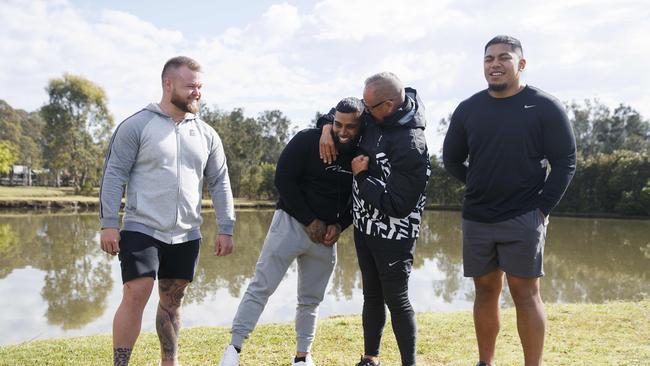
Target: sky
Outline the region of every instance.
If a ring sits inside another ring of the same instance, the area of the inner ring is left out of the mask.
[[[527,64],[523,80],[567,102],[595,98],[613,108],[624,102],[650,118],[650,73],[647,69],[650,58],[650,5],[647,0],[570,0],[530,1],[412,0],[405,2],[374,0],[201,1],[183,2],[106,0],[0,0],[0,97],[16,108],[33,111],[49,101],[45,88],[49,80],[67,73],[81,75],[105,89],[116,124],[149,103],[161,100],[160,72],[165,60],[180,54],[195,58],[203,65],[203,102],[225,111],[240,107],[252,118],[264,110],[281,109],[299,128],[306,128],[317,111],[325,112],[345,96],[361,96],[365,78],[380,71],[394,71],[406,85],[416,88],[425,105],[428,123],[426,133],[430,153],[439,154],[442,138],[437,125],[463,100],[486,87],[482,69],[484,43],[497,34],[509,34],[521,40]]]

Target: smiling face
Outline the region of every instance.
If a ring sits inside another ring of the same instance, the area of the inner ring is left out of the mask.
[[[199,102],[201,98],[201,91],[202,85],[200,72],[191,70],[191,69],[184,65],[170,73],[167,87],[169,88],[170,96],[170,100],[173,105],[180,110],[186,113],[190,113],[194,114],[198,113],[200,107]]]
[[[360,130],[360,113],[345,113],[336,111],[334,121],[332,128],[332,133],[338,149],[341,150],[341,146],[346,148],[343,150],[349,150],[356,141]]]
[[[486,49],[484,57],[484,74],[487,81],[490,95],[500,98],[507,97],[515,94],[521,89],[520,75],[525,67],[526,61],[515,52],[509,44],[493,44]]]

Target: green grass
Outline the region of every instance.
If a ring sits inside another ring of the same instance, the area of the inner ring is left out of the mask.
[[[79,200],[96,199],[97,193],[95,193],[91,196],[77,195],[74,192],[74,188],[70,187],[63,187],[59,188],[53,187],[12,187],[0,186],[0,199],[5,200],[22,200],[37,199],[60,200]]]
[[[74,206],[75,202],[84,206],[95,205],[98,200],[96,194],[91,196],[83,195],[75,195],[74,188],[68,187],[58,188],[54,187],[13,187],[0,186],[0,206],[21,208],[22,207],[42,207],[46,206],[63,207]]]
[[[625,302],[600,305],[547,305],[548,324],[544,360],[546,365],[645,365],[650,359],[650,300],[638,302]],[[471,311],[418,314],[418,342],[417,349],[419,365],[474,365],[477,360]],[[39,341],[0,347],[0,365],[107,365],[111,363],[111,340],[109,335]],[[320,321],[313,351],[315,361],[322,366],[354,364],[362,351],[363,344],[360,316],[330,318]],[[294,350],[294,332],[292,324],[259,325],[246,344],[242,354],[241,365],[288,365]],[[229,340],[228,330],[223,327],[198,327],[182,329],[180,345],[180,360],[183,365],[217,365],[223,348]],[[499,366],[524,364],[516,330],[514,309],[503,311],[502,329],[497,344],[497,362]],[[145,333],[140,336],[132,357],[132,365],[157,365],[159,349],[156,334]],[[399,356],[391,329],[387,325],[382,346],[382,366],[398,365]]]
[[[52,187],[39,187],[17,186],[7,187],[9,186],[0,186],[0,198],[5,199],[30,198],[39,198],[62,197],[74,195],[74,189],[70,187],[64,187],[60,188]]]
[[[75,202],[84,207],[93,207],[99,204],[97,188],[92,195],[76,195],[73,188],[69,187],[55,188],[57,187],[25,187],[21,186],[15,187],[0,186],[0,207],[28,208],[41,207],[73,207]],[[256,200],[241,198],[235,198],[235,206],[239,209],[266,207],[274,207],[275,202],[267,200]],[[202,205],[207,208],[212,207],[212,203],[210,199],[204,199]]]

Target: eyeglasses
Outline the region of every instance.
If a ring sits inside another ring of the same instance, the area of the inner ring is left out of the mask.
[[[394,99],[390,98],[388,99],[386,99],[372,106],[368,106],[364,100],[362,99],[361,101],[364,106],[366,112],[370,113],[372,110],[383,104],[388,101],[392,101]]]

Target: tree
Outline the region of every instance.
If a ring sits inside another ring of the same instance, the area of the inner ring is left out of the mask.
[[[88,190],[98,183],[101,172],[103,152],[107,146],[113,124],[113,119],[107,107],[107,98],[103,89],[85,78],[65,73],[61,79],[52,79],[46,89],[49,95],[49,103],[41,109],[41,114],[45,122],[44,139],[46,144],[46,158],[48,167],[57,171],[57,185],[59,185],[58,173],[65,171],[71,179],[76,191]]]
[[[4,100],[0,100],[0,140],[8,141],[12,143],[17,145],[18,142],[22,133],[22,130],[20,122],[20,118],[17,112]]]
[[[252,118],[248,118],[244,116],[243,109],[237,108],[228,113],[225,113],[219,110],[214,111],[206,110],[202,113],[202,118],[209,124],[213,126],[220,136],[223,142],[224,148],[228,163],[229,173],[233,194],[236,197],[241,197],[243,192],[241,192],[241,184],[250,167],[258,164],[261,158],[263,145],[262,136],[262,127]]]
[[[629,106],[621,104],[614,110],[612,118],[616,123],[614,124],[623,126],[623,134],[624,138],[619,147],[620,149],[632,151],[644,151],[650,154],[650,122],[643,119],[639,112]]]
[[[40,111],[32,112],[26,112],[21,110],[17,110],[18,113],[22,131],[19,144],[20,148],[19,157],[19,162],[31,168],[38,168],[42,167],[43,155],[45,147],[45,142],[43,136],[43,131],[45,123],[40,114]]]
[[[643,152],[650,152],[650,122],[643,119],[639,113],[628,105],[620,104],[612,113],[609,108],[596,99],[591,100],[587,99],[581,104],[572,102],[566,105],[569,117],[573,125],[579,155],[586,158],[599,154],[610,154],[619,150],[625,150]]]
[[[26,166],[27,170],[26,173],[28,185],[31,185],[31,169],[34,167],[40,167],[43,153],[43,144],[42,136],[43,122],[38,112],[33,112],[29,113],[22,110],[12,108],[9,104],[0,99],[0,140],[10,143],[14,148],[15,155],[13,159],[12,163]],[[13,173],[11,177],[13,181]]]
[[[13,185],[13,177],[12,165],[19,163],[18,153],[21,141],[22,131],[18,113],[7,103],[3,100],[0,100],[0,140],[5,144],[0,149],[0,172],[5,173],[10,173],[10,180]]]
[[[257,198],[261,196],[274,197],[276,191],[269,186],[269,173],[275,170],[265,164],[275,164],[281,152],[293,131],[290,120],[279,110],[261,112],[256,119],[245,117],[243,109],[237,108],[228,113],[216,109],[212,110],[202,105],[201,117],[204,121],[214,127],[222,139],[228,162],[229,174],[234,197],[242,197]]]
[[[619,150],[611,154],[599,154],[586,158],[580,158],[577,163],[578,168],[574,177],[558,207],[558,211],[571,212],[614,213],[628,215],[650,215],[650,154],[623,150]]]
[[[27,172],[28,182],[31,186],[31,169],[34,167],[40,167],[42,159],[44,142],[42,138],[43,122],[38,112],[28,112],[18,109],[13,109],[9,104],[0,99],[0,139],[11,143],[14,147],[17,155],[14,160],[14,164],[19,164],[27,167]]]
[[[17,154],[14,146],[11,142],[4,140],[0,140],[0,173],[4,174],[10,172],[13,165],[17,158]]]
[[[280,110],[273,110],[271,111],[265,111],[259,114],[257,121],[262,128],[263,151],[262,160],[263,163],[276,163],[282,151],[286,145],[290,136],[294,134],[295,130],[291,128],[291,122]]]
[[[577,149],[579,156],[585,157],[593,155],[599,152],[599,148],[594,135],[594,120],[602,119],[597,117],[603,113],[603,108],[593,108],[590,100],[584,100],[584,106],[574,102],[566,105],[566,108],[573,126]],[[596,100],[592,103],[598,103]]]
[[[430,159],[431,167],[431,174],[427,186],[427,203],[448,206],[457,207],[462,205],[464,193],[464,185],[445,171],[442,163],[442,159],[438,159],[436,155],[432,155]]]

